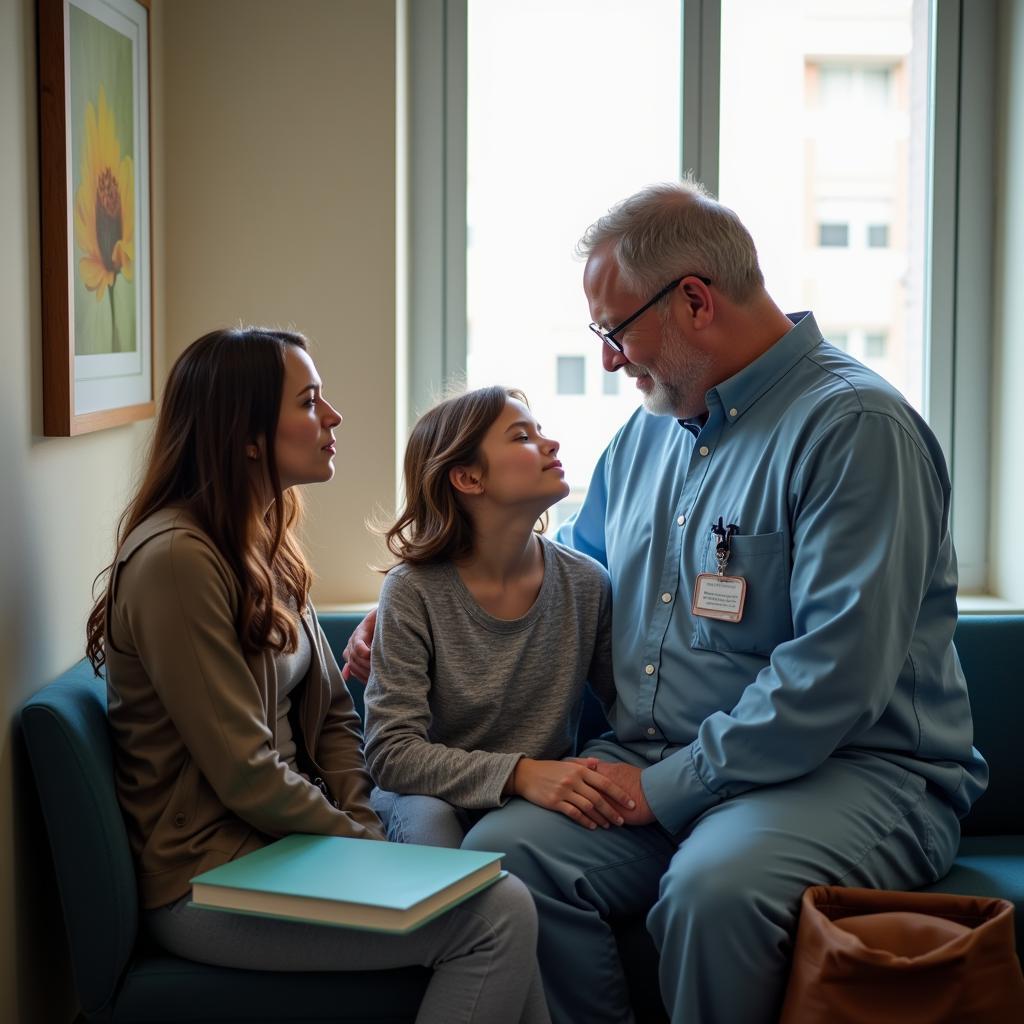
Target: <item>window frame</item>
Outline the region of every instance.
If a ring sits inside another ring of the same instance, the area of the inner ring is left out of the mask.
[[[994,146],[996,27],[996,0],[914,0],[915,17],[927,10],[932,55],[929,73],[928,182],[926,199],[925,346],[924,412],[947,458],[953,484],[952,529],[959,560],[961,594],[985,594],[989,589],[991,455],[988,412],[992,395],[994,216]],[[398,445],[401,450],[415,417],[466,367],[466,220],[467,0],[397,0],[399,24],[399,314]],[[721,0],[681,0],[681,174],[689,170],[715,194],[719,191]]]

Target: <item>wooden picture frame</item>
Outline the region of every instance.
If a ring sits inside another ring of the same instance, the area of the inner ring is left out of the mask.
[[[154,394],[150,152],[150,0],[38,0],[44,434],[51,436],[71,436],[152,417],[155,409]]]

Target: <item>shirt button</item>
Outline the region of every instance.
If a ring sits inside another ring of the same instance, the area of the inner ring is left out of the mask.
[[[644,672],[649,676],[654,674],[655,670],[655,666],[653,664],[649,664],[645,666]]]
[[[647,731],[647,734],[652,736],[656,735],[656,729],[653,727],[648,727],[646,731]]]
[[[678,516],[676,521],[679,526],[683,526],[686,521],[685,515]]]
[[[736,417],[738,414],[738,410],[735,408],[730,408],[729,412],[729,416],[732,417]]]
[[[666,592],[661,595],[662,602],[667,604],[671,602],[672,598],[672,594]]]
[[[709,448],[706,446],[701,446],[699,450],[700,455],[706,457],[709,453]]]

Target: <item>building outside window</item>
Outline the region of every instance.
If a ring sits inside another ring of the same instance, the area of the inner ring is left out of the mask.
[[[585,391],[585,358],[581,356],[558,356],[556,360],[557,371],[556,394],[561,395],[583,395]]]
[[[845,223],[819,223],[818,244],[822,247],[847,247],[849,243],[849,225]]]
[[[887,353],[887,334],[883,331],[871,331],[864,334],[864,355],[867,360],[884,359]]]
[[[905,0],[883,3],[860,0],[723,0],[721,7],[721,91],[719,161],[719,197],[739,213],[756,240],[768,290],[786,310],[811,309],[823,321],[851,325],[843,342],[854,357],[866,359],[920,410],[924,406],[927,153],[928,20],[926,4]],[[772,153],[752,174],[750,153]],[[777,136],[779,124],[794,126],[781,146]]]
[[[867,243],[869,248],[887,248],[889,245],[889,228],[888,224],[869,224],[867,230]]]
[[[466,377],[470,387],[499,382],[523,388],[545,432],[561,441],[560,454],[572,492],[552,518],[556,523],[581,500],[600,453],[640,401],[634,382],[610,377],[600,368],[601,342],[586,328],[591,318],[582,288],[583,263],[575,254],[575,245],[589,224],[613,204],[646,183],[679,178],[680,130],[681,8],[679,0],[644,0],[642,17],[634,0],[467,0],[467,300]],[[626,75],[604,72],[622,55],[639,55]],[[605,379],[587,381],[587,363]]]

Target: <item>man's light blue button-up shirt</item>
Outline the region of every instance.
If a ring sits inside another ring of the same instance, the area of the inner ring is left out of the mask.
[[[643,791],[660,824],[675,833],[721,799],[807,774],[842,747],[871,753],[922,774],[963,815],[986,785],[987,766],[972,745],[972,724],[965,681],[951,641],[956,619],[957,566],[949,532],[950,486],[943,455],[929,427],[894,389],[873,372],[823,340],[811,313],[793,315],[794,327],[756,361],[708,392],[706,422],[683,422],[637,410],[600,458],[583,508],[559,531],[559,539],[607,565],[613,586],[613,655],[618,699],[608,715],[618,741],[649,762],[642,775]],[[742,621],[728,622],[693,615],[691,602],[697,574],[716,571],[714,522],[738,525],[726,571],[747,581]]]

